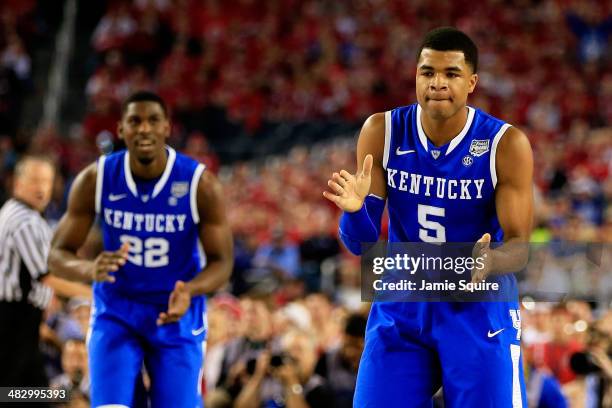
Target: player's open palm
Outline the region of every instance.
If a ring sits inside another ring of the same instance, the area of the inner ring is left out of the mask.
[[[185,282],[177,281],[174,289],[170,295],[169,299],[167,312],[160,313],[157,320],[157,324],[159,325],[176,322],[183,316],[190,307],[191,295],[186,287]]]
[[[371,174],[373,162],[373,155],[367,154],[363,163],[362,170],[357,172],[354,176],[345,170],[341,170],[340,173],[334,172],[331,179],[327,182],[332,192],[326,191],[323,192],[324,197],[336,204],[342,210],[348,212],[356,212],[361,208],[365,199],[369,192],[371,183]]]

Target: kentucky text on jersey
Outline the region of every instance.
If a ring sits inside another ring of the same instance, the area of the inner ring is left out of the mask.
[[[123,150],[98,159],[98,178],[96,184],[96,211],[99,215],[100,225],[105,250],[113,251],[125,244],[129,245],[127,262],[113,274],[116,280],[113,284],[94,283],[94,293],[106,296],[118,295],[127,296],[140,302],[167,305],[169,295],[172,291],[177,280],[189,281],[203,268],[205,258],[198,248],[199,236],[199,214],[197,204],[197,188],[204,166],[168,147],[166,167],[160,177],[152,180],[134,179],[129,163],[129,152]],[[154,269],[155,279],[151,279],[151,274]]]
[[[187,218],[187,214],[174,214],[136,213],[128,211],[115,210],[105,207],[104,212],[105,223],[114,228],[129,231],[140,231],[166,233],[171,233],[184,231],[185,227],[185,222]]]
[[[397,169],[387,168],[387,183],[390,188],[395,189],[417,195],[423,194],[425,197],[435,196],[442,199],[460,200],[483,199],[482,190],[485,180],[484,178],[478,179],[449,179],[440,177],[426,176]]]
[[[417,103],[385,112],[385,138],[382,164],[386,181],[389,216],[389,242],[476,242],[485,231],[490,233],[493,241],[499,242],[503,240],[503,233],[496,214],[495,191],[497,180],[495,156],[499,141],[509,126],[502,121],[472,107],[467,107],[467,121],[459,134],[443,146],[435,146],[427,137],[421,125],[421,107]]]

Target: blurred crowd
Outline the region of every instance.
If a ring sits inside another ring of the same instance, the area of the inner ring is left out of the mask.
[[[532,241],[551,244],[597,242],[612,243],[612,77],[609,34],[612,29],[611,5],[604,1],[547,0],[506,2],[485,0],[476,9],[471,2],[278,0],[262,2],[251,0],[154,0],[110,1],[92,36],[91,74],[85,89],[88,108],[83,120],[63,135],[53,126],[40,127],[24,142],[13,120],[22,95],[6,86],[7,80],[26,87],[32,70],[26,48],[28,0],[2,2],[0,19],[0,203],[10,191],[12,164],[17,153],[25,148],[54,155],[61,167],[53,202],[46,213],[53,224],[65,210],[66,192],[75,174],[115,142],[120,101],[136,89],[156,90],[169,104],[174,119],[171,144],[208,165],[223,181],[235,242],[235,268],[228,291],[209,301],[209,334],[203,384],[208,407],[278,405],[296,377],[304,387],[301,391],[312,406],[349,406],[363,340],[365,307],[361,302],[359,261],[341,247],[336,234],[338,211],[320,196],[332,171],[355,168],[354,138],[333,139],[319,145],[294,147],[285,155],[222,166],[208,139],[232,137],[205,133],[206,109],[223,109],[228,119],[255,136],[265,123],[327,119],[361,122],[371,113],[414,102],[415,53],[423,33],[438,25],[452,24],[472,35],[480,49],[480,83],[469,103],[524,129],[533,146],[536,166],[536,221]],[[525,300],[522,317],[526,364],[532,389],[538,384],[559,390],[569,401],[582,401],[595,390],[596,381],[611,381],[612,317],[609,307],[610,270],[586,286],[581,266],[566,259],[538,269],[538,284],[562,294],[582,283],[575,293],[598,302],[535,303]],[[86,299],[55,300],[48,312],[43,332],[50,379],[55,386],[76,389],[85,397],[88,392],[86,350],[83,342],[90,305]],[[532,390],[530,401],[541,395]]]
[[[219,294],[208,301],[208,334],[203,372],[202,388],[206,406],[210,408],[240,407],[291,407],[287,397],[293,392],[301,393],[310,407],[351,407],[357,372],[363,348],[368,305],[362,304],[356,309],[320,293],[301,294],[297,291],[291,295],[261,294],[236,297],[227,293]],[[594,310],[592,303],[575,300],[559,303],[541,303],[523,297],[521,313],[523,359],[529,407],[579,407],[592,406],[609,407],[612,401],[612,310]],[[43,329],[44,347],[52,387],[71,390],[74,397],[69,407],[86,406],[90,388],[87,361],[87,353],[84,341],[91,305],[87,299],[72,299],[63,310],[57,301],[49,308]],[[597,401],[602,405],[587,405],[586,401]],[[143,384],[148,385],[148,379],[144,373]],[[438,398],[436,407],[444,406]]]
[[[579,119],[595,124],[610,123],[610,73],[605,71],[609,55],[608,37],[612,26],[609,4],[603,1],[523,1],[504,6],[497,0],[487,0],[474,10],[467,1],[439,2],[433,5],[425,1],[355,1],[347,2],[284,0],[260,2],[252,0],[219,1],[167,0],[113,1],[93,33],[92,45],[96,52],[96,68],[86,88],[94,113],[108,114],[108,104],[116,104],[134,89],[154,88],[167,100],[179,121],[188,128],[198,125],[197,115],[208,105],[223,106],[231,119],[256,132],[263,122],[323,118],[340,118],[359,121],[371,113],[407,103],[414,92],[415,55],[422,35],[433,26],[452,23],[473,35],[481,54],[481,83],[474,104],[513,123],[528,123],[544,136],[556,133]],[[565,92],[559,87],[545,86],[553,81],[570,87]]]
[[[34,14],[37,0],[7,0],[0,3],[0,141],[2,136],[15,135],[18,127],[18,121],[21,111],[24,98],[31,89],[31,58],[29,50],[36,36],[41,34],[42,29]]]

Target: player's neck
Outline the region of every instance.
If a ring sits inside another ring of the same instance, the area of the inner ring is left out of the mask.
[[[421,116],[421,122],[423,130],[431,142],[436,146],[442,146],[448,143],[462,131],[467,121],[468,115],[468,111],[467,107],[462,108],[454,115],[449,118],[443,119],[437,119],[431,118],[425,111]]]
[[[151,162],[147,164],[144,164],[137,160],[134,155],[130,155],[129,159],[131,172],[132,172],[133,176],[143,179],[152,179],[160,177],[164,171],[167,163],[167,155],[165,149],[162,154]]]

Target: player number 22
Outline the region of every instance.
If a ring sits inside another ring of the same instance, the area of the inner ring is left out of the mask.
[[[120,240],[122,244],[127,242],[130,246],[128,254],[128,261],[138,266],[153,267],[162,267],[168,265],[169,261],[168,255],[169,247],[169,243],[166,239],[153,237],[145,239],[143,246],[143,241],[138,237],[127,235],[121,235]]]
[[[419,229],[419,238],[424,242],[446,242],[446,236],[445,227],[438,222],[428,219],[433,216],[438,217],[445,217],[445,209],[440,207],[418,204],[418,220],[419,224],[422,228]]]

